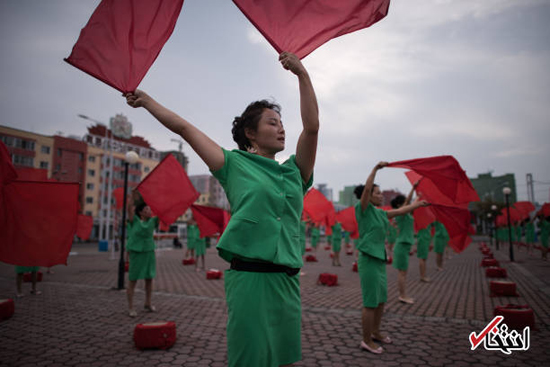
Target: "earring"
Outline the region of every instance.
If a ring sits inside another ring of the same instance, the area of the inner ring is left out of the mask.
[[[253,147],[249,146],[248,148],[247,146],[247,152],[252,154],[256,154],[257,153],[257,149]]]

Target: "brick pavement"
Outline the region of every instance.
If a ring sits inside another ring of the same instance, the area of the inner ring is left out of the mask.
[[[520,297],[489,297],[488,282],[480,265],[482,255],[474,242],[464,253],[446,260],[444,272],[436,272],[432,252],[428,261],[428,274],[433,280],[428,284],[419,282],[417,256],[411,256],[408,282],[409,294],[417,300],[413,306],[397,303],[396,270],[388,266],[389,297],[382,328],[393,336],[394,341],[380,357],[361,351],[358,347],[361,336],[360,312],[361,300],[358,275],[351,271],[353,256],[341,255],[343,267],[339,268],[330,267],[329,252],[319,248],[318,263],[305,263],[302,280],[303,322],[303,359],[295,366],[389,366],[544,365],[550,361],[544,342],[550,337],[550,263],[517,251],[516,263],[507,262],[507,247],[495,252],[495,256],[508,271],[508,278],[517,282]],[[203,272],[196,273],[193,266],[181,266],[182,250],[157,251],[157,276],[153,298],[159,312],[153,314],[141,312],[135,320],[127,317],[125,293],[111,289],[116,283],[118,261],[109,260],[110,254],[97,252],[95,246],[76,244],[73,249],[79,255],[69,256],[68,266],[56,266],[53,274],[44,274],[44,281],[38,285],[44,294],[16,299],[16,313],[11,319],[0,322],[0,366],[226,366],[225,329],[226,313],[222,280],[207,281]],[[493,306],[507,303],[528,304],[535,310],[537,330],[531,332],[531,349],[506,356],[501,352],[479,349],[471,352],[468,337],[471,331],[479,332],[492,317]],[[138,351],[131,340],[136,323],[167,320],[176,322],[178,338],[175,345],[169,350]],[[12,266],[0,263],[0,299],[14,296],[14,271]],[[331,272],[338,274],[340,286],[326,287],[315,284],[320,272]],[[207,252],[207,268],[227,269],[227,265],[217,257],[213,248]],[[144,292],[137,291],[135,304],[140,305],[144,299]],[[24,289],[28,294],[29,284],[24,284]]]

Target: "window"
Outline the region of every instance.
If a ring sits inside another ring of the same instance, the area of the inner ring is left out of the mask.
[[[94,162],[96,161],[96,157],[91,155],[88,156],[88,161],[90,162]]]
[[[88,169],[88,175],[93,176],[91,177],[95,176],[95,170],[91,169]]]
[[[61,170],[61,165],[59,164],[57,164],[55,168],[56,173],[57,172]]]
[[[144,172],[147,173],[151,170],[150,169],[149,167],[144,167]]]
[[[86,210],[85,215],[90,216],[92,216],[92,212],[91,211],[87,211]]]
[[[81,175],[82,173],[82,168],[80,167],[78,167],[78,175]]]
[[[59,147],[57,150],[57,154],[59,158],[60,157],[62,156],[62,151]]]
[[[79,161],[83,161],[84,159],[84,155],[81,151],[79,154]]]
[[[0,139],[6,146],[10,146],[10,147],[14,146],[14,138],[9,136],[1,136]]]
[[[34,159],[35,158],[31,157],[16,155],[14,154],[12,157],[12,161],[14,165],[17,165],[29,167],[34,167]]]
[[[49,165],[49,162],[43,161],[41,161],[40,164],[40,168],[43,169],[48,169]]]
[[[94,185],[93,183],[89,183],[86,185],[86,189],[88,190],[92,190],[94,189]]]
[[[42,145],[41,148],[41,152],[45,154],[50,154],[50,148],[51,147]]]
[[[86,197],[86,203],[88,204],[92,204],[93,202],[93,197]]]

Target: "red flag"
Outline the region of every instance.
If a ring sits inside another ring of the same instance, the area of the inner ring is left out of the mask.
[[[335,224],[335,217],[334,208],[332,204],[321,192],[314,188],[313,188],[308,191],[304,197],[303,209],[306,213],[312,220],[315,223],[331,226]]]
[[[64,60],[68,63],[124,93],[133,92],[137,87],[150,67],[156,59],[162,48],[172,33],[183,4],[183,0],[102,0],[83,29],[69,57]]]
[[[514,207],[510,207],[509,209],[510,213],[510,223],[513,224],[522,220],[522,214],[519,210]],[[507,208],[505,207],[501,209],[501,211],[499,217],[502,217],[503,224],[506,226],[508,225],[508,215]]]
[[[229,213],[220,208],[203,206],[193,204],[191,208],[195,220],[199,229],[201,238],[216,235],[216,234],[221,235],[228,223]]]
[[[159,220],[159,231],[162,232],[168,232],[170,228],[170,225],[166,224],[161,220],[160,222]]]
[[[531,202],[527,201],[521,201],[513,204],[513,205],[521,214],[521,218],[522,220],[526,219],[530,217],[530,213],[536,209],[534,205]]]
[[[436,157],[422,158],[395,162],[389,163],[388,167],[409,168],[425,178],[429,179],[438,189],[441,193],[449,198],[453,204],[462,204],[480,200],[467,175],[453,156],[437,156]]]
[[[349,207],[337,213],[336,214],[336,218],[337,222],[341,223],[342,227],[345,231],[350,232],[350,237],[355,238],[358,234],[358,225],[356,221],[355,212],[355,207]]]
[[[112,191],[112,195],[114,196],[116,203],[116,209],[118,210],[122,208],[124,204],[123,202],[124,198],[124,189],[123,187],[119,187]]]
[[[23,168],[16,168],[17,174],[17,180],[24,181],[49,181],[47,176],[48,172],[46,169],[39,169],[27,167]]]
[[[17,174],[15,169],[12,163],[12,160],[8,150],[4,143],[0,141],[0,186],[9,183],[13,181],[17,178]]]
[[[416,209],[413,213],[414,223],[414,228],[415,232],[417,232],[428,227],[432,223],[436,220],[435,215],[430,207],[421,207]]]
[[[471,227],[470,220],[470,212],[466,209],[458,207],[448,207],[436,204],[429,206],[435,215],[436,219],[444,225],[449,235],[450,239],[449,245],[458,253],[462,252],[472,241],[469,236],[469,232]]]
[[[80,239],[84,240],[88,240],[90,236],[93,226],[93,218],[90,216],[79,214],[78,216],[77,223],[77,227],[76,234]]]
[[[387,16],[390,0],[356,0],[334,1],[287,0],[269,1],[247,0],[232,0],[249,20],[276,50],[279,53],[286,51],[294,53],[301,59],[329,40],[360,29],[367,28]]]
[[[550,215],[550,203],[545,203],[537,213],[538,215],[541,214],[545,217],[549,217]]]
[[[1,187],[3,201],[0,206],[0,261],[15,265],[30,266],[42,266],[49,267],[59,264],[66,264],[67,257],[70,250],[77,227],[77,218],[79,183],[62,183],[16,181]]]
[[[147,205],[149,205],[153,212],[164,222],[169,225],[173,223],[176,219],[186,211],[200,195],[193,186],[182,166],[172,154],[168,154],[142,182],[137,187]]]

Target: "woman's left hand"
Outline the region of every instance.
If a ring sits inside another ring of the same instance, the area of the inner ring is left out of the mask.
[[[294,54],[289,52],[282,52],[279,56],[279,60],[284,68],[291,71],[294,75],[299,75],[307,71],[298,57]]]

